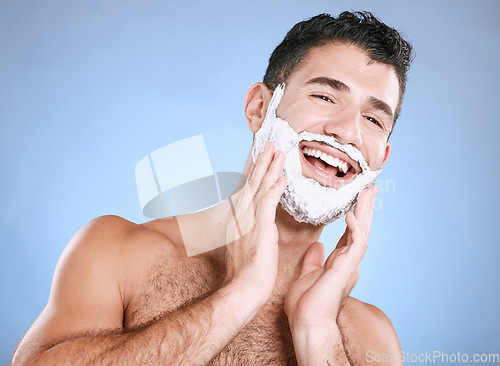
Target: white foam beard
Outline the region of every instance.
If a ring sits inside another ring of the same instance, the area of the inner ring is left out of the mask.
[[[342,145],[334,137],[304,131],[298,134],[291,128],[287,122],[277,116],[276,111],[284,92],[284,83],[275,90],[262,126],[256,134],[252,154],[254,164],[259,154],[263,153],[265,142],[269,141],[273,143],[276,149],[282,150],[286,155],[286,160],[282,175],[286,176],[288,180],[288,185],[280,200],[282,206],[296,221],[308,223],[315,225],[323,225],[328,224],[343,216],[353,208],[361,191],[374,184],[382,169],[375,171],[371,170],[360,151],[352,145]],[[316,141],[325,143],[345,153],[353,160],[359,164],[361,171],[353,181],[337,189],[323,186],[314,179],[303,177],[300,159],[301,152],[298,146],[301,141]]]

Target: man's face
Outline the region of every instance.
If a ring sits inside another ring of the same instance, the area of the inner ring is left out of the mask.
[[[286,83],[285,91],[277,110],[277,115],[288,123],[296,133],[307,132],[335,137],[341,144],[352,145],[360,151],[372,171],[379,170],[385,163],[390,153],[390,146],[387,140],[392,129],[394,112],[397,106],[399,95],[399,86],[396,73],[391,66],[371,61],[365,52],[361,51],[354,46],[343,44],[329,44],[324,46],[311,49],[299,69],[293,73]],[[351,160],[345,153],[323,143],[312,141],[304,141],[299,144],[302,173],[305,177],[314,179],[322,185],[338,189],[353,181],[361,171],[359,165]],[[339,172],[336,167],[327,165],[320,159],[313,156],[312,149],[339,159],[346,163],[343,167],[348,169],[347,173]]]

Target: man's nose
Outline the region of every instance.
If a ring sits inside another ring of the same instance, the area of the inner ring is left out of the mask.
[[[341,144],[350,144],[359,147],[362,141],[361,120],[360,114],[355,111],[348,111],[346,110],[333,116],[325,123],[324,128],[325,134],[335,137]]]

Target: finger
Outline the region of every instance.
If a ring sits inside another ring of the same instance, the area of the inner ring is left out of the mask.
[[[335,249],[340,249],[346,245],[347,243],[348,228],[347,227],[343,234],[341,238],[339,239],[338,244],[337,244]]]
[[[254,195],[261,185],[263,179],[265,175],[268,170],[269,166],[273,160],[274,154],[274,146],[271,142],[266,142],[265,148],[263,153],[258,156],[253,173],[250,179],[249,184],[251,190]]]
[[[276,211],[276,207],[287,185],[287,181],[286,177],[280,177],[277,182],[266,191],[263,194],[258,203],[256,213],[255,221],[257,226],[270,224],[274,224]]]
[[[316,243],[311,244],[306,253],[303,260],[302,269],[300,274],[299,279],[305,276],[315,270],[322,267],[324,259],[325,253],[325,248],[323,244],[319,242],[314,242]]]
[[[339,240],[333,252],[330,254],[325,263],[325,267],[328,268],[332,266],[332,263],[337,254],[347,245],[348,229],[347,227],[342,236]]]
[[[263,169],[255,174],[247,186],[248,189],[241,194],[236,210],[237,216],[240,218],[249,220],[253,223],[246,226],[249,227],[253,227],[256,206],[258,205],[262,197],[273,185],[277,183],[281,176],[285,160],[285,154],[281,151],[277,151],[274,155],[271,163],[268,168],[267,172],[264,172],[264,177],[260,187],[254,187],[258,192],[252,191],[251,184],[255,184],[260,179],[258,175],[262,173]],[[260,161],[257,165],[256,169],[260,169],[263,166]],[[273,146],[270,142],[269,145],[266,145],[268,149]],[[273,203],[275,198],[270,198]],[[276,204],[272,203],[276,209],[277,201]],[[274,197],[274,193],[269,196]]]
[[[360,224],[366,239],[368,238],[373,213],[373,209],[375,201],[376,193],[378,189],[377,187],[373,186],[362,191],[358,197],[357,203],[355,208],[354,215]],[[353,239],[348,226],[339,241],[334,252],[330,255],[325,263],[325,267],[329,268],[337,255],[345,253],[348,249],[347,245],[352,243]],[[347,215],[346,217],[346,223],[347,221]]]
[[[247,211],[249,206],[252,205],[253,195],[249,186],[249,182],[247,182],[242,189],[238,194],[230,197],[231,202],[234,208],[234,215],[243,215]]]
[[[367,249],[368,245],[367,239],[365,235],[364,231],[360,223],[353,213],[349,212],[346,216],[346,223],[348,227],[349,231],[348,236],[348,245],[344,247],[341,251],[350,256],[354,263],[359,264],[363,256]]]
[[[247,183],[244,188],[243,193],[236,205],[232,204],[235,209],[233,209],[233,219],[239,228],[238,234],[242,236],[249,232],[253,228],[255,224],[255,207],[254,200]],[[228,198],[231,200],[232,198]]]
[[[259,158],[262,154],[267,153],[267,149],[272,146],[272,143],[268,142],[265,143],[264,149],[256,158],[255,163],[252,158],[252,163],[250,169],[248,173],[247,182],[249,182],[252,178],[256,168],[257,164]],[[269,143],[269,147],[268,145]]]
[[[270,188],[274,184],[275,184],[280,177],[282,173],[286,158],[283,151],[277,150],[267,172],[265,175],[261,185],[261,190],[265,191]]]
[[[325,262],[324,267],[327,269],[332,267],[335,259],[341,252],[347,248],[347,246],[342,246],[344,247],[335,248],[334,251],[332,251]]]
[[[238,212],[244,214],[251,208],[257,204],[263,194],[273,185],[279,180],[284,165],[285,157],[284,153],[281,151],[276,151],[267,172],[264,172],[264,177],[260,187],[254,186],[253,191],[250,185],[256,183],[259,178],[255,176],[248,185],[248,190],[241,197],[238,207]],[[260,168],[262,165],[259,165],[259,170]]]
[[[368,237],[370,228],[373,211],[375,200],[376,191],[372,190],[371,188],[367,188],[360,193],[358,197],[356,206],[354,211],[354,215],[361,225],[366,236],[366,238]]]
[[[374,207],[376,202],[376,199],[379,188],[375,186],[371,186],[370,189],[372,194],[371,196],[371,200],[368,218],[364,230],[365,230],[366,238],[368,239],[371,229],[371,225],[374,211]]]
[[[358,196],[357,201],[354,212],[354,214],[359,222],[361,223],[363,227],[368,215],[369,208],[371,200],[371,192],[368,187],[360,192]]]
[[[246,178],[246,182],[244,183],[249,183],[254,173],[256,165],[257,164],[252,162],[251,166],[248,172],[248,175],[244,178]]]

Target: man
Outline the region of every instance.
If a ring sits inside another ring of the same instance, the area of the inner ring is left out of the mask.
[[[12,365],[76,364],[261,365],[342,365],[367,363],[367,355],[397,355],[400,349],[397,337],[387,317],[377,308],[348,296],[357,280],[360,262],[366,249],[376,192],[375,186],[368,189],[388,159],[390,151],[389,137],[400,110],[411,56],[411,46],[394,30],[381,23],[369,13],[346,13],[334,18],[323,14],[295,25],[272,55],[264,81],[251,86],[245,100],[245,116],[251,131],[255,133],[254,147],[243,172],[249,179],[244,189],[233,196],[237,218],[251,217],[249,231],[235,235],[228,245],[188,258],[178,219],[161,219],[137,225],[113,216],[100,217],[90,222],[71,239],[57,266],[47,306],[21,341],[14,355]],[[347,230],[324,263],[324,246],[317,241],[324,226],[346,213]],[[215,208],[188,216],[192,230],[227,230]],[[400,363],[395,356],[391,363]]]

